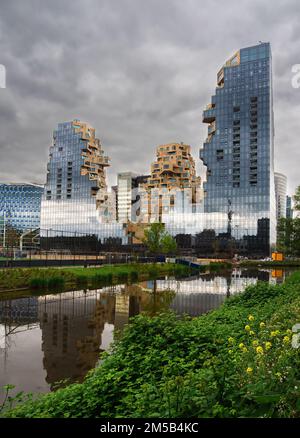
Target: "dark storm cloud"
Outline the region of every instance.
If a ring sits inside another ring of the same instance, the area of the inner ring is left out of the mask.
[[[214,92],[217,71],[231,54],[240,47],[254,44],[261,40],[271,42],[273,51],[276,136],[276,169],[287,174],[291,192],[300,181],[298,166],[300,154],[298,144],[300,136],[299,112],[300,108],[300,91],[291,87],[291,66],[300,62],[299,44],[300,37],[298,20],[300,5],[297,1],[262,1],[232,0],[225,3],[221,1],[177,0],[117,0],[53,1],[16,0],[2,2],[0,18],[0,63],[5,65],[7,70],[7,89],[0,89],[0,180],[44,181],[47,156],[53,130],[58,122],[79,118],[94,125],[106,152],[112,159],[112,166],[109,171],[110,183],[114,183],[116,172],[127,170],[148,173],[156,145],[167,142],[183,141],[191,144],[199,170],[203,171],[198,158],[198,151],[206,136],[206,128],[201,122],[202,110]]]

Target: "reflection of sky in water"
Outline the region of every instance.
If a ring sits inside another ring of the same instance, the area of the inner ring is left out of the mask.
[[[67,379],[74,381],[81,381],[89,369],[97,365],[100,351],[107,350],[114,337],[114,329],[121,330],[130,318],[144,310],[150,314],[170,308],[179,314],[187,313],[193,316],[201,314],[219,306],[227,296],[244,290],[246,286],[257,282],[257,274],[242,272],[237,270],[231,275],[204,276],[180,281],[170,279],[157,281],[157,294],[149,293],[153,288],[153,281],[148,281],[135,285],[118,285],[97,290],[68,292],[43,296],[0,301],[0,386],[10,383],[16,385],[16,391],[37,392],[49,391],[55,382]],[[270,272],[259,273],[260,280],[272,281]],[[3,391],[0,392],[0,401],[3,397]]]

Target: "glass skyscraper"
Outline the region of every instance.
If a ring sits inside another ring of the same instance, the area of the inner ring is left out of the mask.
[[[259,254],[269,252],[271,244],[276,242],[276,210],[274,184],[274,136],[271,47],[269,43],[262,43],[258,45],[241,49],[230,58],[217,74],[217,86],[215,94],[211,97],[211,102],[203,112],[203,122],[209,124],[207,138],[200,153],[200,157],[207,168],[207,180],[204,184],[205,195],[204,210],[207,215],[207,224],[209,216],[216,235],[221,235],[225,238],[234,239],[250,250]]]
[[[286,200],[286,218],[291,219],[293,218],[293,214],[292,201],[292,197],[287,195]]]
[[[287,178],[284,174],[276,172],[275,171],[274,177],[275,175],[275,185],[276,207],[276,211],[277,220],[278,222],[280,218],[284,218],[286,217],[287,209]]]
[[[10,184],[0,184],[0,228],[4,228],[4,226],[9,226],[21,232],[28,230],[34,230],[40,227],[40,220],[41,200],[44,188],[40,185],[32,184],[23,184],[14,183]]]
[[[105,156],[99,139],[95,135],[95,129],[89,125],[78,120],[58,124],[58,128],[53,132],[53,144],[50,148],[49,159],[47,169],[47,180],[41,208],[41,237],[47,237],[68,236],[72,237],[90,235],[96,236],[102,240],[112,237],[122,238],[124,233],[120,224],[116,223],[115,206],[115,194],[107,192],[105,169],[109,164],[109,158]]]

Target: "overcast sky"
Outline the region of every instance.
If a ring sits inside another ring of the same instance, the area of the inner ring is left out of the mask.
[[[260,40],[271,42],[273,55],[275,130],[275,169],[288,175],[290,194],[300,182],[299,164],[300,160],[300,89],[293,89],[291,83],[293,64],[300,64],[300,0],[250,0],[200,0],[4,0],[0,0],[0,64],[5,65],[7,72],[7,88],[0,90],[0,181],[45,182],[48,148],[52,141],[52,132],[58,123],[78,118],[93,125],[107,155],[111,157],[111,167],[108,171],[109,183],[114,185],[118,171],[132,171],[148,174],[156,145],[176,141],[191,144],[198,171],[204,174],[199,157],[199,150],[206,136],[207,128],[202,122],[202,111],[214,92],[216,84],[216,73],[226,60],[239,48],[255,44]]]

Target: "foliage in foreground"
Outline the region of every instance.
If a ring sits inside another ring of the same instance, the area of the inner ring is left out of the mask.
[[[300,417],[300,350],[292,347],[291,342],[293,325],[300,322],[300,273],[294,273],[284,285],[270,285],[262,283],[247,288],[246,292],[230,299],[220,308],[206,315],[196,318],[179,318],[170,312],[150,318],[145,315],[138,315],[125,330],[123,336],[114,344],[111,354],[104,354],[102,366],[90,373],[82,384],[74,384],[15,408],[5,415],[13,417],[221,417]]]

